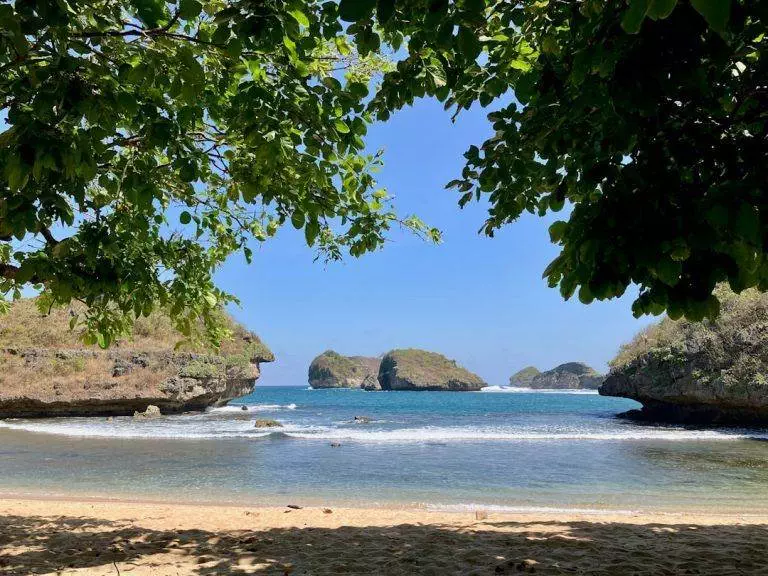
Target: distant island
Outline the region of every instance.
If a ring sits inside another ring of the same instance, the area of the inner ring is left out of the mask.
[[[355,388],[370,387],[378,385],[377,379],[381,358],[358,356],[344,356],[332,350],[328,350],[316,357],[309,366],[308,377],[310,386],[315,389],[332,388]]]
[[[132,336],[117,342],[107,351],[81,344],[77,332],[69,329],[70,314],[67,309],[55,308],[43,316],[33,299],[16,301],[0,325],[0,418],[70,416],[122,416],[146,411],[149,406],[157,407],[162,414],[202,410],[208,407],[226,404],[229,400],[251,393],[260,374],[260,363],[274,361],[274,355],[260,339],[225,315],[224,319],[233,337],[222,343],[219,351],[191,346],[175,348],[181,336],[173,327],[169,317],[160,313],[137,319]]]
[[[455,360],[451,360],[438,353],[415,349],[397,349],[387,353],[381,358],[376,358],[357,356],[344,356],[332,351],[326,351],[314,359],[310,365],[308,375],[309,383],[312,388],[357,388],[370,391],[381,390],[442,391],[476,391],[486,386],[485,382],[477,375],[458,365]]]
[[[737,295],[724,287],[719,287],[716,293],[722,305],[718,319],[699,322],[665,319],[643,331],[623,347],[611,363],[611,371],[599,390],[602,395],[630,398],[643,403],[642,409],[629,411],[624,416],[640,420],[703,424],[752,425],[768,426],[768,296],[752,289]]]
[[[530,366],[524,368],[511,376],[509,382],[510,386],[535,389],[587,389],[596,390],[606,377],[584,363],[576,362],[568,362],[557,366],[552,369],[541,373],[536,367]]]

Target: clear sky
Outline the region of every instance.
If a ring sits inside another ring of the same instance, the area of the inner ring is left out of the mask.
[[[525,216],[490,239],[477,233],[485,218],[485,205],[476,203],[459,210],[456,192],[443,189],[446,183],[461,174],[464,150],[471,144],[480,144],[491,130],[485,116],[488,111],[478,108],[463,113],[454,125],[438,101],[422,101],[369,130],[368,142],[371,149],[385,148],[385,166],[377,179],[394,196],[399,215],[415,214],[444,232],[444,243],[435,247],[399,230],[392,233],[392,241],[380,252],[331,264],[313,262],[314,252],[304,244],[303,234],[288,225],[276,237],[256,249],[253,264],[248,266],[240,254],[233,257],[217,275],[219,286],[240,298],[242,307],[230,309],[236,318],[261,336],[278,357],[276,363],[265,365],[259,385],[307,385],[307,368],[313,357],[329,348],[348,355],[378,355],[397,347],[418,347],[442,353],[482,376],[489,384],[504,385],[513,372],[529,364],[545,370],[565,361],[584,361],[602,371],[619,346],[652,320],[632,318],[630,291],[621,300],[583,305],[575,298],[567,302],[540,277],[547,264],[557,255],[557,248],[549,243],[547,227],[556,217]]]

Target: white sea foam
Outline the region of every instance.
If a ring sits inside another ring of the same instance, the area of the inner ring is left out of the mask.
[[[285,435],[293,438],[325,440],[342,440],[360,442],[384,442],[397,443],[430,442],[487,441],[522,442],[539,441],[634,441],[653,440],[676,441],[723,441],[744,439],[752,437],[768,437],[734,431],[696,430],[640,428],[624,431],[601,432],[581,431],[567,431],[539,432],[514,429],[500,429],[469,427],[421,427],[386,430],[331,429],[309,432],[285,431]]]
[[[53,422],[19,421],[21,422],[0,421],[0,428],[30,432],[50,434],[62,436],[88,438],[157,439],[188,439],[193,440],[231,438],[261,438],[269,436],[270,432],[256,431],[251,427],[241,430],[223,430],[214,432],[203,430],[196,431],[185,427],[162,426],[156,425],[150,426],[139,424],[134,426],[126,425],[109,426],[108,424],[72,423],[61,424]]]
[[[216,413],[245,412],[242,406],[246,406],[248,412],[262,412],[288,410],[295,410],[298,406],[294,403],[284,405],[278,404],[230,405],[210,409],[209,412]]]
[[[482,393],[531,393],[554,394],[567,394],[590,395],[597,395],[599,391],[588,389],[538,389],[523,387],[499,386],[487,386],[478,391]]]
[[[37,420],[0,420],[0,428],[75,437],[109,438],[180,439],[220,439],[233,438],[256,439],[270,437],[277,439],[340,441],[363,443],[396,443],[521,442],[607,441],[612,442],[655,441],[730,441],[752,438],[768,439],[768,433],[733,429],[719,430],[693,430],[669,427],[631,426],[607,430],[599,428],[580,428],[564,426],[526,428],[511,426],[431,426],[392,428],[369,426],[353,426],[347,420],[339,425],[325,425],[282,421],[283,426],[272,430],[255,429],[251,419],[213,417],[209,414],[172,416],[150,421],[135,421],[129,417],[117,418],[108,421],[100,418],[84,418]]]

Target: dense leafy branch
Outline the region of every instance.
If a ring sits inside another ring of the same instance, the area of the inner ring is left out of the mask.
[[[460,192],[460,204],[485,197],[491,205],[483,230],[488,236],[526,211],[541,214],[569,207],[569,216],[550,227],[551,238],[563,248],[543,274],[567,298],[577,292],[583,302],[620,296],[630,284],[639,285],[640,294],[633,306],[635,314],[660,313],[697,319],[717,314],[716,283],[727,280],[736,292],[754,286],[768,291],[768,195],[764,192],[768,174],[768,58],[766,52],[767,3],[751,0],[587,0],[581,2],[469,0],[342,2],[340,11],[358,27],[394,44],[407,37],[407,55],[385,78],[370,107],[383,120],[393,111],[427,94],[439,98],[455,114],[476,104],[495,107],[488,117],[496,134],[481,145],[468,148],[466,168],[450,186]]]
[[[454,116],[474,105],[489,106],[494,136],[467,151],[464,171],[449,185],[460,193],[460,205],[486,197],[490,210],[483,231],[490,235],[526,211],[541,214],[569,207],[568,218],[551,226],[550,235],[563,249],[543,274],[567,298],[577,292],[583,302],[619,296],[633,283],[641,288],[633,311],[699,318],[717,313],[714,285],[726,279],[736,291],[752,286],[768,290],[768,203],[766,199],[768,80],[765,49],[766,4],[757,0],[522,0],[234,0],[5,0],[0,2],[0,107],[7,117],[0,129],[0,294],[18,295],[25,285],[37,284],[50,302],[85,301],[87,338],[106,345],[137,316],[163,305],[185,333],[202,318],[213,341],[219,339],[213,312],[232,298],[214,287],[211,273],[236,250],[251,258],[250,240],[266,240],[288,221],[328,258],[362,254],[382,246],[392,225],[400,224],[435,240],[440,236],[416,218],[398,218],[373,178],[382,157],[364,153],[367,125],[424,96],[437,97]],[[372,79],[384,73],[379,87],[371,93]],[[45,241],[32,247],[25,239],[37,236]]]
[[[233,252],[241,251],[251,260],[250,240],[266,241],[287,221],[304,231],[308,243],[330,258],[340,258],[345,250],[356,256],[381,247],[392,224],[401,224],[438,238],[418,220],[397,218],[384,191],[377,189],[373,175],[381,158],[365,155],[363,137],[371,117],[364,106],[373,78],[388,68],[385,57],[357,51],[338,20],[335,7],[315,2],[272,0],[256,2],[124,0],[23,0],[0,3],[0,102],[8,114],[0,130],[0,294],[19,295],[23,286],[33,284],[46,293],[45,301],[63,304],[75,299],[85,302],[86,339],[107,346],[137,317],[161,305],[187,335],[202,319],[214,343],[223,335],[216,321],[219,307],[233,298],[214,286],[211,273]],[[31,248],[25,238],[38,235],[46,242]],[[338,66],[347,69],[345,77],[332,74]]]

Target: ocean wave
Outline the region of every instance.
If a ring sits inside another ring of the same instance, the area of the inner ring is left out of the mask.
[[[523,387],[499,386],[487,386],[478,391],[482,393],[531,393],[554,394],[567,394],[590,395],[597,395],[599,391],[588,389],[538,389]]]
[[[207,412],[214,413],[246,412],[242,408],[246,406],[248,412],[263,412],[268,411],[295,410],[298,406],[294,403],[285,405],[277,404],[256,404],[252,405],[248,404],[236,405],[230,405],[214,408],[212,408]]]
[[[0,429],[4,429],[71,437],[90,438],[149,439],[171,439],[178,440],[182,439],[197,440],[232,438],[264,438],[270,436],[270,432],[258,431],[251,429],[211,431],[195,431],[173,426],[120,425],[114,426],[91,424],[64,424],[41,422],[18,422],[0,421]]]
[[[315,432],[293,431],[287,430],[283,432],[287,437],[311,440],[322,440],[385,443],[451,442],[462,441],[498,441],[515,442],[538,441],[633,441],[653,440],[676,441],[728,441],[759,437],[768,437],[744,432],[732,431],[660,429],[644,428],[624,431],[602,432],[572,431],[544,432],[534,432],[521,430],[448,427],[424,427],[387,430],[373,430],[331,429]]]
[[[128,417],[108,421],[101,419],[10,420],[0,421],[0,428],[22,431],[76,437],[103,438],[170,439],[210,440],[236,438],[247,439],[282,439],[402,444],[417,443],[496,442],[550,442],[581,441],[600,442],[665,441],[729,441],[749,439],[768,439],[768,433],[735,429],[713,430],[693,430],[678,428],[641,426],[607,430],[560,427],[548,429],[476,426],[430,426],[403,428],[380,428],[358,427],[346,422],[340,425],[301,424],[282,421],[282,428],[269,430],[254,428],[251,419],[215,419],[201,415],[191,416],[173,416],[147,422],[137,422]]]

